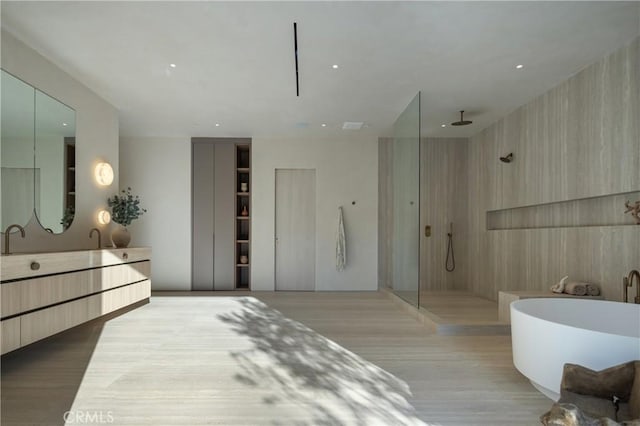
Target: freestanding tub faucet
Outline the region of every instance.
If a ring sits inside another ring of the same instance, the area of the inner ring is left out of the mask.
[[[22,238],[25,238],[25,231],[23,227],[17,224],[13,224],[9,226],[8,226],[4,232],[5,232],[5,241],[4,250],[3,254],[10,254],[10,234],[12,229],[15,228],[19,229]]]
[[[637,270],[631,270],[628,276],[623,278],[623,301],[627,304],[628,292],[628,288],[633,286],[634,278],[638,279],[637,280],[637,294],[634,300],[634,304],[640,304],[640,272]]]
[[[93,228],[90,230],[89,237],[91,239],[94,232],[94,231],[97,232],[98,236],[98,249],[101,249],[101,231],[97,228]]]

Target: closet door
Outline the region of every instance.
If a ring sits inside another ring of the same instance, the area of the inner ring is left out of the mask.
[[[213,143],[194,142],[192,146],[192,278],[192,290],[214,290],[214,166],[214,147]]]
[[[214,225],[213,234],[214,240],[213,244],[214,248],[213,290],[233,290],[235,286],[235,192],[235,175],[236,171],[235,162],[235,143],[214,143],[215,150],[214,155],[214,208],[213,221]]]
[[[315,291],[315,261],[316,255],[315,248],[316,244],[315,217],[316,206],[315,193],[315,169],[277,169],[276,174],[276,233],[275,286],[276,290],[282,290]]]

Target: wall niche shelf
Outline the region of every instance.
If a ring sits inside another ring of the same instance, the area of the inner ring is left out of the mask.
[[[75,151],[75,137],[64,137],[64,166],[66,171],[64,177],[65,198],[64,201],[64,211],[71,209],[75,210],[76,198],[75,160],[76,156]]]
[[[487,211],[486,216],[486,230],[508,230],[554,228],[612,226],[637,226],[631,216],[625,213],[625,201],[630,200],[631,202],[640,199],[640,192],[635,191],[625,193],[615,194],[535,205]]]
[[[241,290],[250,290],[250,270],[249,266],[251,261],[250,244],[251,239],[250,232],[251,196],[250,197],[251,183],[251,166],[250,161],[251,153],[249,144],[236,144],[236,198],[235,207],[236,211],[235,238],[235,288]]]

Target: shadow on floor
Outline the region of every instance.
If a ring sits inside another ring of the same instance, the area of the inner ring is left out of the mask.
[[[244,297],[236,299],[242,308],[236,312],[219,314],[218,318],[230,325],[233,331],[250,339],[254,348],[231,352],[244,372],[236,375],[236,380],[247,386],[269,389],[268,395],[263,400],[264,404],[276,406],[280,404],[299,405],[313,418],[309,423],[300,422],[295,424],[332,425],[347,424],[366,425],[426,425],[417,416],[415,410],[407,400],[411,395],[408,385],[399,379],[301,324],[286,317],[254,298]]]
[[[4,426],[31,425],[65,425],[65,413],[70,411],[106,322],[141,305],[138,303],[55,335],[2,356],[1,367],[0,424]]]

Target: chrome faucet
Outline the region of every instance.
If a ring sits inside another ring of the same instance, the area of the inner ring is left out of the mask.
[[[634,278],[637,278],[637,294],[634,300],[634,304],[640,304],[640,272],[637,270],[632,270],[627,277],[623,277],[623,302],[627,303],[628,295],[628,288],[633,286]]]
[[[93,228],[90,230],[89,237],[91,239],[94,232],[94,231],[97,232],[98,236],[98,249],[101,249],[101,231],[97,228]]]
[[[17,224],[13,224],[9,226],[8,226],[4,232],[5,232],[5,241],[4,250],[3,254],[10,254],[10,234],[12,229],[15,228],[19,229],[22,238],[25,238],[25,231],[23,227]]]

